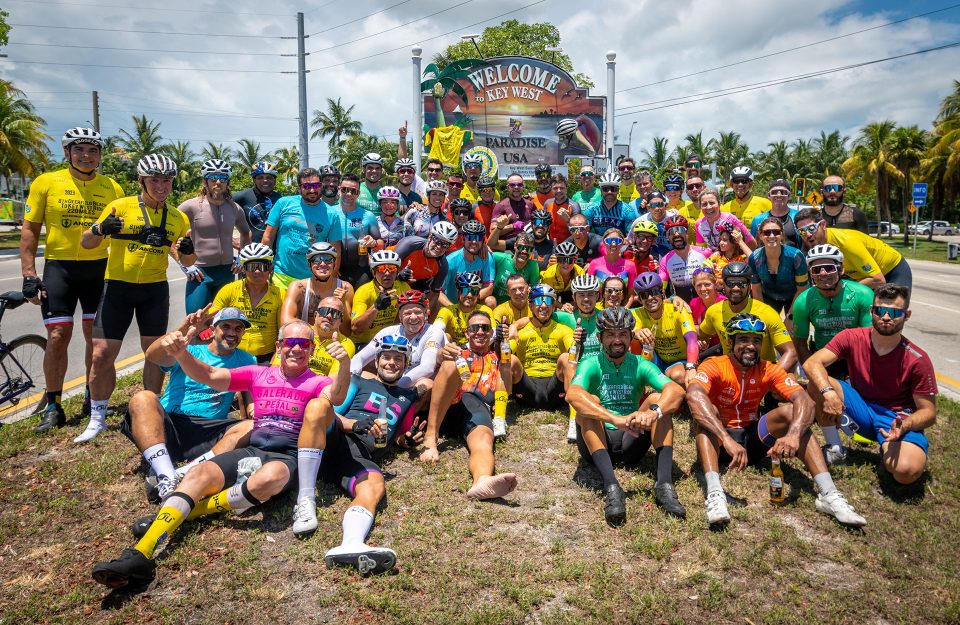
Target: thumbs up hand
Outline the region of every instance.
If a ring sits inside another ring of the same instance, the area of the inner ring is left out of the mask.
[[[104,236],[118,234],[121,232],[123,225],[123,220],[116,216],[116,208],[113,207],[110,214],[102,222],[99,229]]]

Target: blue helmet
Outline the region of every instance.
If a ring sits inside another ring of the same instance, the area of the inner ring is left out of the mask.
[[[405,356],[409,357],[411,350],[410,343],[406,337],[399,335],[388,335],[377,341],[376,352],[378,356],[382,353],[392,351],[401,353]]]
[[[538,297],[552,297],[555,301],[557,297],[555,290],[550,286],[546,284],[537,284],[531,288],[529,298],[531,301]]]
[[[266,174],[277,177],[279,173],[274,165],[265,161],[260,161],[251,166],[251,178],[261,174]]]

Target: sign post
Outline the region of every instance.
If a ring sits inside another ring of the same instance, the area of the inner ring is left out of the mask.
[[[908,207],[914,218],[914,256],[916,256],[917,241],[919,217],[919,208],[925,206],[927,197],[928,189],[927,183],[915,182],[912,188],[912,204]],[[931,220],[931,232],[933,232],[934,225]]]

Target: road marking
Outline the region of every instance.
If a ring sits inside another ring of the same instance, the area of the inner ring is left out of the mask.
[[[942,383],[960,390],[960,381],[941,373],[936,373],[936,378]]]
[[[919,300],[915,299],[911,299],[911,303],[917,303],[925,305],[934,308],[957,314],[960,314],[960,310],[944,307]]]
[[[956,277],[952,280],[940,280],[932,278],[921,276],[915,276],[914,282],[933,282],[942,284],[955,285],[956,283]],[[952,276],[943,276],[949,278]]]

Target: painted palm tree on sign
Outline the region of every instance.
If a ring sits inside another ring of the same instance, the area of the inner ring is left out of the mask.
[[[858,192],[869,193],[872,184],[875,191],[877,211],[885,220],[890,221],[889,197],[891,180],[897,180],[901,174],[893,162],[889,144],[897,124],[890,120],[869,123],[863,127],[854,143],[852,153],[842,166],[847,180],[859,177]],[[888,229],[888,237],[893,235]]]
[[[463,102],[465,108],[469,106],[467,94],[457,81],[467,77],[474,68],[487,64],[485,60],[468,58],[452,62],[441,71],[435,63],[431,63],[424,69],[420,92],[430,91],[434,99],[436,110],[437,127],[443,127],[447,125],[441,106],[441,102],[448,92],[453,91]]]
[[[328,146],[330,153],[333,153],[337,146],[348,136],[352,134],[362,132],[362,123],[350,117],[356,105],[344,107],[339,97],[335,102],[332,98],[327,98],[327,111],[314,110],[311,125],[316,130],[310,135],[312,139],[328,139]]]

